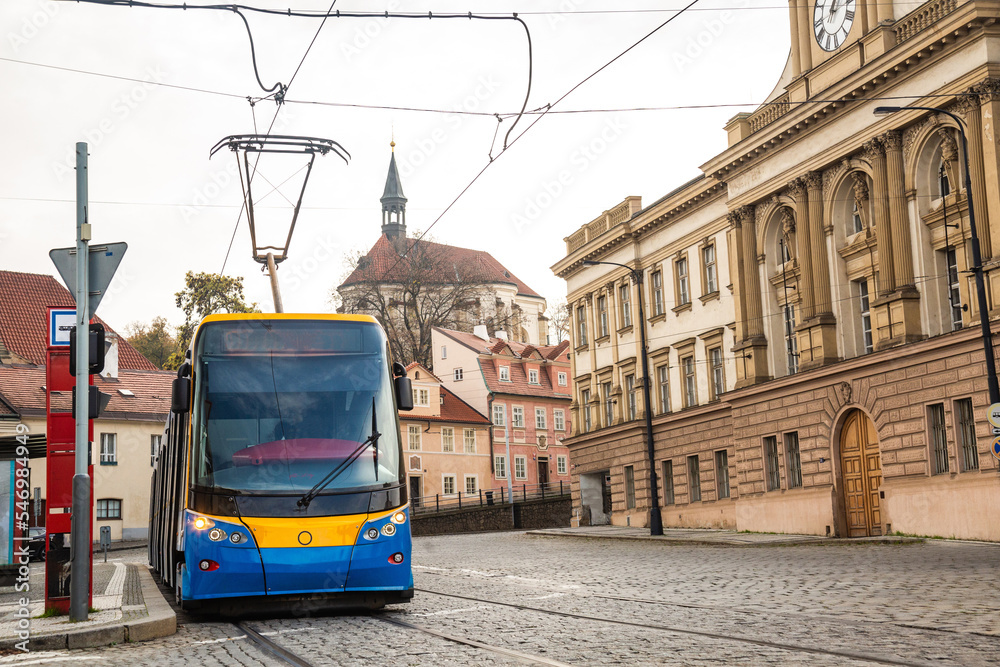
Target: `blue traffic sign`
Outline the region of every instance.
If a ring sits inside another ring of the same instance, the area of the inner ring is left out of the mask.
[[[1000,438],[996,438],[992,443],[991,448],[991,452],[996,459],[1000,460]]]

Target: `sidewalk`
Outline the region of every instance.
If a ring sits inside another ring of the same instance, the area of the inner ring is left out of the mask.
[[[570,537],[597,539],[642,540],[689,544],[729,546],[772,546],[799,545],[823,543],[838,544],[863,542],[868,543],[874,542],[895,544],[923,542],[923,538],[888,536],[857,538],[848,540],[808,535],[757,533],[749,533],[720,529],[696,529],[664,528],[663,536],[651,536],[648,528],[603,525],[572,528],[552,528],[526,531],[530,535]]]
[[[87,621],[71,622],[68,616],[38,618],[44,611],[44,563],[31,563],[28,590],[19,592],[15,587],[0,587],[0,653],[5,649],[17,650],[17,645],[23,641],[24,619],[28,619],[28,649],[32,651],[103,646],[119,643],[141,641],[174,634],[176,630],[176,615],[161,593],[148,568],[141,564],[113,561],[113,548],[109,553],[109,562],[104,562],[103,554],[95,550],[93,570],[93,608],[98,610],[89,612]],[[30,600],[26,608],[21,606],[22,597]],[[142,543],[119,547],[134,548]]]

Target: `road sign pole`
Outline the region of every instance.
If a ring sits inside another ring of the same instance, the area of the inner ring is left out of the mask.
[[[83,621],[88,620],[89,606],[90,552],[90,483],[88,474],[89,456],[89,291],[88,287],[89,261],[88,241],[92,238],[88,217],[88,167],[87,144],[79,141],[76,145],[76,196],[77,204],[76,227],[76,370],[75,474],[73,480],[71,534],[72,556],[70,592],[70,620]]]

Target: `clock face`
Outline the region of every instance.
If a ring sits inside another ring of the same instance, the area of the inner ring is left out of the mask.
[[[819,46],[826,51],[834,51],[843,44],[852,26],[855,15],[856,0],[816,0],[814,11],[814,35]]]

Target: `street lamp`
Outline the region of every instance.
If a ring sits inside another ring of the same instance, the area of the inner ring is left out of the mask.
[[[971,269],[975,276],[986,366],[988,387],[991,404],[1000,402],[1000,385],[997,378],[993,349],[991,328],[989,321],[987,300],[980,247],[974,216],[968,147],[963,121],[955,114],[942,109],[918,106],[879,106],[874,111],[874,115],[887,115],[906,110],[923,110],[944,114],[955,120],[961,135],[965,172],[965,186],[970,225],[972,255],[973,265]]]
[[[643,303],[644,299],[642,286],[643,282],[642,272],[636,270],[626,265],[613,262],[604,261],[584,260],[583,264],[589,266],[603,264],[621,267],[629,271],[633,279],[639,287],[639,319],[642,354],[643,392],[645,407],[645,431],[648,459],[650,469],[649,474],[651,498],[650,511],[650,535],[664,535],[659,503],[655,466],[655,459],[652,426],[652,404],[650,394],[650,379],[647,354],[647,347]]]

